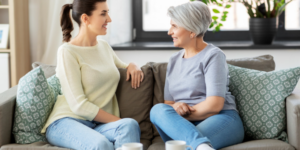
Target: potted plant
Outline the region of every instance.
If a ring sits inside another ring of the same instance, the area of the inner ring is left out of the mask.
[[[230,3],[235,2],[239,2],[243,4],[247,8],[247,12],[250,17],[249,24],[250,34],[254,44],[272,44],[274,38],[277,32],[278,26],[278,17],[285,9],[286,5],[290,3],[292,0],[286,2],[285,0],[202,0],[206,5],[211,4],[219,6],[222,10],[222,12],[217,9],[213,9],[212,17],[213,21],[210,27],[215,31],[213,32],[219,31],[222,26],[224,25],[220,22],[225,22],[227,17],[228,11],[225,10],[231,7]],[[194,1],[196,0],[189,0]]]

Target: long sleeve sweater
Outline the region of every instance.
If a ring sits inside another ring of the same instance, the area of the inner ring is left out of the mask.
[[[57,53],[57,62],[56,75],[60,81],[63,95],[59,95],[52,111],[46,123],[41,132],[41,133],[45,133],[48,126],[55,121],[62,118],[69,117],[79,119],[92,121],[96,116],[99,110],[100,109],[119,117],[119,109],[116,96],[115,94],[120,77],[118,68],[125,68],[129,65],[119,59],[107,42],[98,39],[98,44],[91,47],[86,47],[76,46],[69,43],[66,43],[60,46]]]

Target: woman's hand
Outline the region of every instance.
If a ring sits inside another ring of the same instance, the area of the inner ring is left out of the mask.
[[[186,116],[191,114],[192,112],[196,111],[194,108],[185,103],[180,102],[176,102],[178,103],[173,104],[173,107],[178,114],[182,116]]]
[[[133,63],[130,63],[128,67],[127,68],[127,77],[126,81],[129,81],[130,77],[131,79],[131,84],[132,88],[136,89],[137,88],[139,87],[141,82],[143,81],[144,77],[144,75],[142,71],[138,66]]]

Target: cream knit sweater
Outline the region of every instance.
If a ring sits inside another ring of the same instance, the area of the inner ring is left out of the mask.
[[[46,123],[41,132],[41,133],[45,133],[48,126],[56,120],[66,117],[92,121],[95,117],[100,109],[119,117],[119,108],[115,94],[120,77],[119,72],[117,68],[125,68],[129,65],[119,59],[107,42],[98,39],[98,44],[92,47],[81,47],[66,43],[59,47],[57,55],[57,61],[56,76],[59,78],[63,95],[59,95],[52,111]]]

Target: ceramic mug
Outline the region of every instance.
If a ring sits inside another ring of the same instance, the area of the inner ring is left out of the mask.
[[[117,148],[117,150],[143,150],[143,145],[140,143],[125,143],[127,144],[123,144],[121,148]]]
[[[185,144],[187,143],[184,141],[174,140],[170,140],[172,141],[167,141],[165,146],[166,148],[166,150],[186,150],[186,148],[190,147],[188,148],[192,148],[190,149],[192,150],[194,149],[190,146]]]

